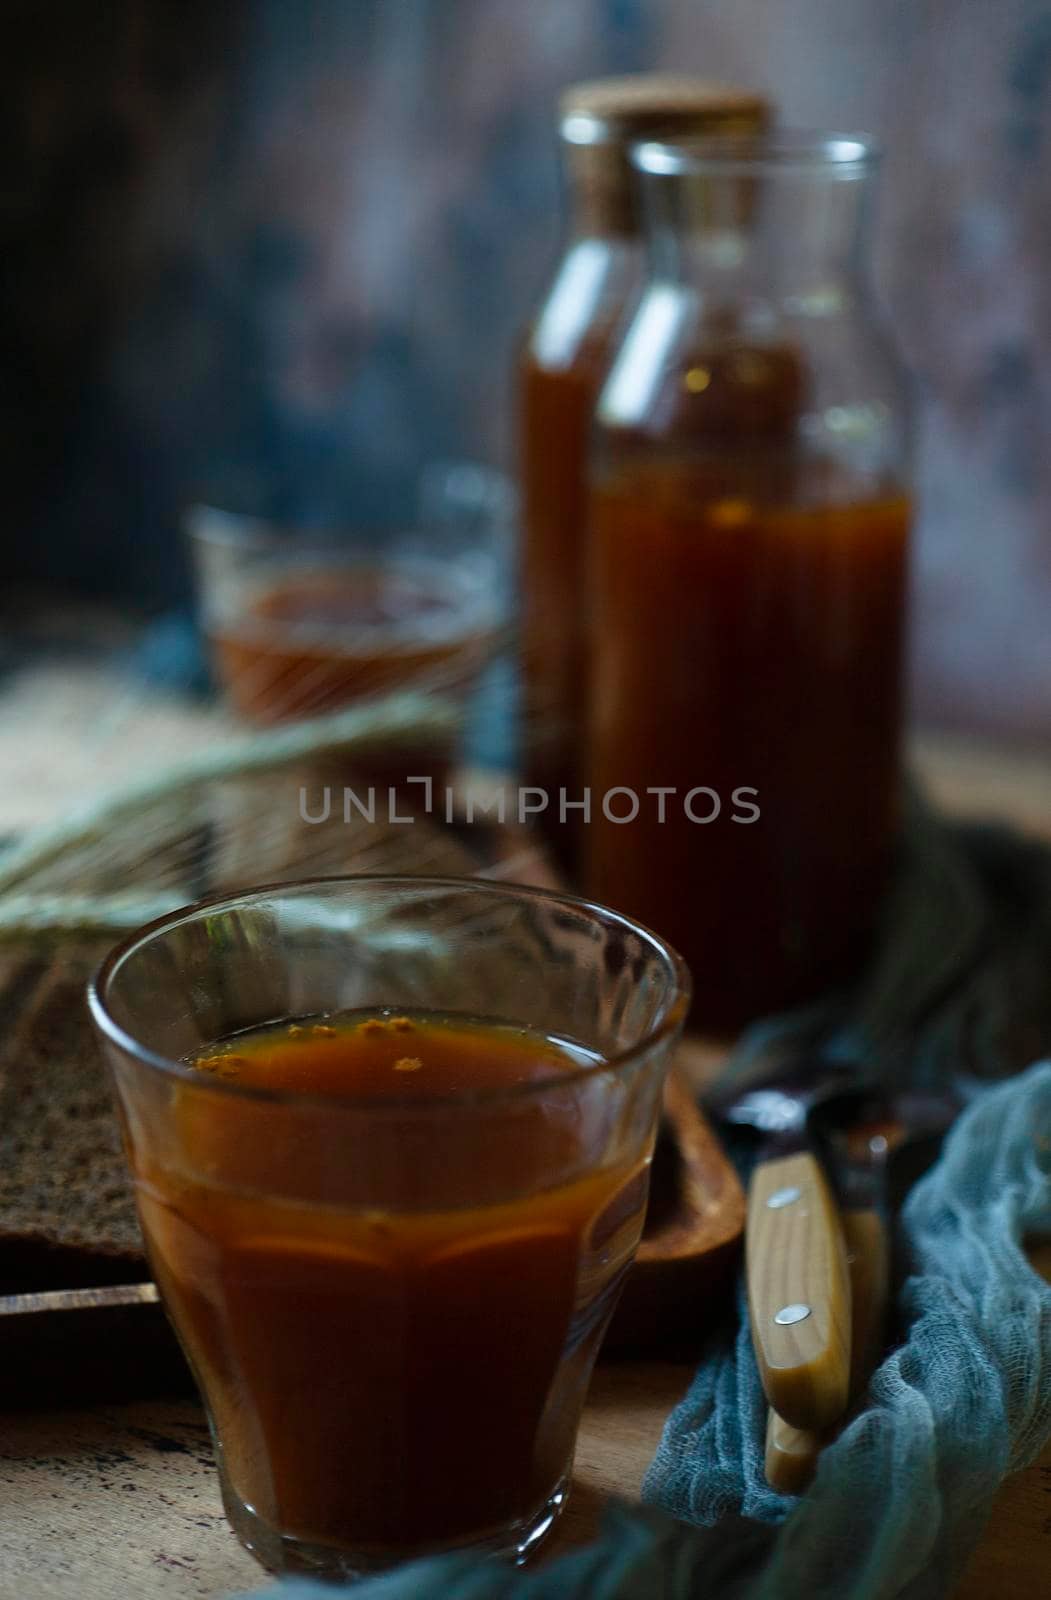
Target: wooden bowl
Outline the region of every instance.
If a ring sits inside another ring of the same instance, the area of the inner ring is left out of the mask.
[[[745,1197],[740,1182],[700,1106],[683,1067],[677,1063],[670,1072],[665,1087],[663,1117],[653,1161],[649,1207],[643,1237],[603,1347],[605,1354],[680,1353],[693,1356],[701,1339],[727,1307],[731,1281],[731,1268],[740,1250],[745,1220]]]

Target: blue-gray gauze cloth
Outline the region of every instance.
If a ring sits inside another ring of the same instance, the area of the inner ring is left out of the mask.
[[[834,1060],[875,1062],[886,1085],[952,1086],[969,1101],[936,1164],[910,1192],[899,1223],[910,1269],[898,1305],[903,1340],[874,1373],[862,1408],[822,1455],[813,1485],[800,1500],[777,1495],[767,1486],[762,1466],[766,1411],[739,1291],[738,1315],[712,1338],[687,1394],[671,1415],[644,1484],[645,1509],[610,1508],[598,1540],[530,1573],[466,1556],[419,1562],[354,1587],[355,1600],[934,1600],[949,1593],[982,1529],[993,1496],[1004,1475],[1031,1462],[1051,1437],[1051,1287],[1029,1266],[1022,1240],[1051,1230],[1051,1059],[1021,1072],[1024,1062],[1051,1051],[1051,854],[1000,830],[944,826],[917,806],[878,949],[861,984],[815,1009],[751,1030],[728,1069],[739,1083],[768,1071],[779,1050],[812,1042]],[[312,1583],[289,1582],[262,1592],[275,1600],[319,1600],[329,1591]]]

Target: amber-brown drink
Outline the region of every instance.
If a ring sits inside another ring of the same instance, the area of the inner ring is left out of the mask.
[[[575,1164],[580,1136],[572,1114],[540,1099],[516,1118],[499,1104],[449,1131],[440,1148],[405,1150],[399,1109],[476,1092],[481,1096],[561,1077],[589,1063],[587,1053],[519,1027],[434,1014],[367,1014],[286,1023],[234,1039],[193,1059],[195,1070],[219,1082],[357,1101],[377,1112],[342,1149],[343,1170],[334,1176],[301,1124],[293,1138],[272,1108],[246,1129],[243,1104],[176,1093],[172,1113],[197,1171],[183,1174],[140,1153],[135,1171],[140,1210],[156,1276],[212,1411],[232,1488],[264,1521],[311,1545],[412,1549],[485,1538],[531,1518],[567,1477],[590,1366],[642,1225],[646,1172],[619,1165],[551,1186],[547,1175]],[[370,1202],[377,1167],[394,1177],[382,1207]]]
[[[524,1561],[550,1531],[562,1508],[590,1369],[641,1230],[665,1069],[688,1005],[689,978],[679,958],[652,933],[599,906],[523,886],[467,879],[357,876],[272,885],[182,908],[131,936],[108,957],[88,996],[114,1082],[150,1257],[166,1308],[194,1368],[213,1430],[224,1507],[236,1534],[266,1567],[344,1580],[421,1555],[466,1548]]]
[[[242,610],[210,623],[209,633],[217,674],[237,711],[254,721],[269,722],[317,715],[379,695],[416,688],[460,694],[473,685],[492,648],[492,630],[471,613],[453,582],[383,567],[333,568],[289,574],[245,599]]]
[[[586,834],[588,888],[665,933],[686,954],[694,977],[696,1015],[704,1026],[731,1028],[762,1010],[775,1010],[847,975],[862,951],[887,874],[899,819],[904,605],[910,506],[904,495],[809,502],[805,480],[796,484],[798,498],[763,498],[775,486],[762,458],[719,482],[716,473],[673,461],[611,473],[594,493],[594,729],[590,775],[594,796],[625,785],[643,798],[638,818],[627,825],[612,823],[596,802]],[[662,809],[651,789],[673,789]]]

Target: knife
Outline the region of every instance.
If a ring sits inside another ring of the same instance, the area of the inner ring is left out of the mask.
[[[837,1209],[828,1180],[809,1137],[808,1118],[814,1105],[843,1089],[843,1071],[815,1057],[795,1062],[772,1083],[736,1094],[709,1096],[709,1103],[726,1124],[754,1129],[762,1138],[749,1187],[746,1233],[746,1274],[752,1337],[764,1392],[775,1411],[796,1429],[825,1430],[842,1415],[848,1402],[851,1340],[850,1290],[846,1248]]]
[[[937,1158],[941,1139],[960,1107],[955,1094],[906,1091],[890,1097],[859,1089],[825,1099],[814,1107],[810,1121],[825,1162],[834,1175],[847,1251],[852,1303],[852,1338],[849,1400],[852,1405],[860,1399],[885,1343],[892,1276],[890,1217],[895,1209],[901,1186],[896,1180],[907,1169],[907,1187]],[[795,1428],[772,1408],[768,1416],[765,1463],[768,1482],[783,1493],[800,1494],[811,1478],[819,1453],[829,1437],[814,1430]],[[894,1174],[891,1162],[898,1152],[908,1157]]]

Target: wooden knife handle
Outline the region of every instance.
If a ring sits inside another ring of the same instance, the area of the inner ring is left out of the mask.
[[[759,1163],[750,1184],[746,1236],[746,1269],[752,1338],[764,1391],[773,1409],[795,1428],[821,1431],[829,1427],[847,1408],[850,1374],[850,1291],[845,1246],[838,1211],[817,1159],[807,1152]]]
[[[770,1487],[783,1494],[801,1495],[812,1479],[825,1437],[812,1430],[798,1430],[788,1424],[771,1408],[768,1413],[765,1447],[765,1474]]]
[[[852,1334],[850,1396],[856,1400],[862,1393],[882,1347],[886,1329],[890,1274],[889,1239],[885,1219],[878,1210],[849,1210],[840,1214],[847,1254],[851,1301]],[[768,1483],[780,1493],[799,1495],[809,1484],[826,1437],[812,1430],[795,1429],[770,1408],[765,1442],[765,1469]]]

